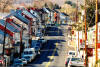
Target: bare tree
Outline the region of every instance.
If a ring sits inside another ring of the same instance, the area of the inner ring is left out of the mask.
[[[8,6],[12,6],[13,0],[0,0],[0,10],[3,12],[5,12],[5,10]],[[9,9],[8,8],[8,10],[9,10]]]

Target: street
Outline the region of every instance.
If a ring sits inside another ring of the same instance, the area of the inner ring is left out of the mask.
[[[49,32],[47,37],[46,35],[45,38],[49,40],[48,41],[45,45],[45,47],[41,50],[41,54],[37,57],[36,57],[35,61],[34,59],[33,62],[30,63],[26,66],[33,67],[65,67],[65,61],[67,57],[67,54],[69,50],[71,50],[75,49],[69,46],[68,45],[68,34],[67,36],[68,32],[66,31],[69,31],[65,28],[67,28],[67,25],[63,25],[61,26],[57,29],[54,31],[52,31],[56,28],[54,27],[52,27],[50,31],[47,32]]]
[[[100,16],[100,0],[1,0],[0,3],[0,67],[100,67]]]

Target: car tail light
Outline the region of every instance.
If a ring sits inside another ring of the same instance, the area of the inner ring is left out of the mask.
[[[67,64],[67,61],[64,63]]]
[[[84,67],[86,65],[84,62]]]
[[[2,63],[3,64],[4,64],[3,60]]]
[[[69,64],[72,64],[70,60]]]

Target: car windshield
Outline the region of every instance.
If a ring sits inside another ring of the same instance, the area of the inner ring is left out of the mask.
[[[38,36],[38,37],[43,35],[41,33],[37,33],[36,36]]]
[[[66,59],[69,61],[70,59],[71,58]]]
[[[21,59],[24,61],[25,61],[25,59]]]
[[[72,58],[71,61],[81,61],[81,59],[79,58]]]
[[[70,60],[70,58],[67,58],[66,61],[69,62]]]
[[[23,58],[29,59],[31,57],[27,56]]]
[[[39,40],[43,40],[45,39],[41,39]]]
[[[75,53],[73,52],[69,52],[69,55],[75,55]]]
[[[39,42],[38,44],[35,45],[40,46]]]
[[[15,63],[22,63],[22,61],[15,61]]]
[[[39,47],[35,47],[35,49],[39,49]]]
[[[28,51],[25,51],[24,54],[28,54]]]
[[[31,51],[29,51],[29,54],[33,54],[33,52]]]

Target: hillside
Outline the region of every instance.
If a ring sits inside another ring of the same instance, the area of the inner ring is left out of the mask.
[[[33,5],[35,7],[41,8],[42,7],[46,4],[45,3],[50,7],[54,5],[53,4],[51,1],[47,0],[34,0]]]
[[[56,3],[61,6],[65,3],[66,0],[49,0],[53,3]]]

